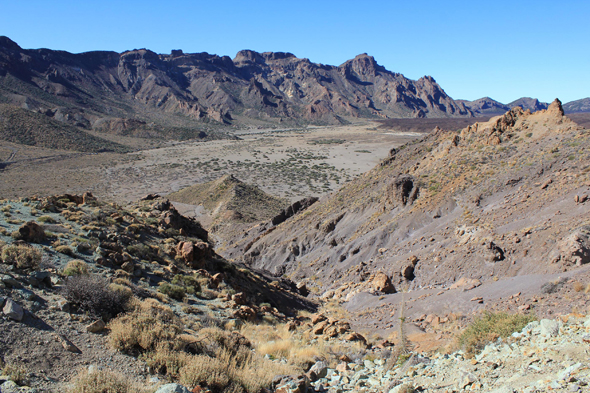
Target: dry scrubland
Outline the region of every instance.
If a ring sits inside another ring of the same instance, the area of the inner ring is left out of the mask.
[[[380,128],[376,123],[309,129],[240,131],[240,140],[184,142],[128,154],[59,152],[4,143],[0,152],[13,162],[3,170],[12,193],[28,197],[0,201],[0,300],[2,304],[0,360],[2,391],[33,386],[37,391],[82,393],[117,392],[165,392],[174,382],[196,392],[235,393],[330,391],[339,392],[484,391],[583,391],[590,381],[582,353],[590,338],[587,301],[590,290],[590,266],[545,269],[544,274],[510,276],[513,256],[495,262],[490,279],[452,280],[434,285],[421,285],[434,235],[415,239],[415,270],[384,278],[360,263],[339,279],[321,285],[321,269],[297,283],[223,258],[209,233],[195,221],[182,216],[164,197],[128,203],[150,192],[166,193],[229,173],[274,195],[293,200],[310,194],[321,195],[341,187],[342,191],[319,201],[296,219],[279,224],[278,235],[290,224],[313,218],[309,212],[317,211],[322,225],[307,225],[307,231],[343,232],[344,217],[331,222],[322,207],[335,205],[339,212],[369,213],[372,218],[359,225],[356,238],[373,231],[380,214],[360,208],[378,194],[365,195],[359,184],[380,189],[379,179],[397,180],[384,172],[391,163],[426,155],[420,168],[407,163],[421,179],[422,194],[410,202],[411,189],[399,193],[387,186],[383,196],[395,212],[409,214],[417,207],[435,208],[446,187],[453,187],[436,159],[449,159],[454,148],[459,151],[463,167],[447,165],[465,179],[465,187],[480,184],[473,178],[484,174],[475,164],[482,153],[490,157],[496,150],[503,155],[516,154],[539,142],[560,173],[574,163],[579,172],[572,177],[576,211],[585,211],[587,171],[577,158],[586,157],[585,131],[568,140],[575,129],[562,120],[560,137],[566,141],[556,150],[542,139],[549,129],[503,129],[504,145],[487,145],[469,130],[434,134],[390,153],[391,147],[424,136],[422,128]],[[560,198],[560,177],[547,184],[533,179],[527,192],[541,201]],[[90,195],[30,198],[36,181],[44,192],[73,191],[85,187],[120,203],[107,203]],[[528,185],[529,165],[514,164],[506,179]],[[214,207],[218,199],[233,200],[197,187],[195,195]],[[508,256],[507,243],[530,247],[528,233],[499,244]],[[476,226],[478,209],[469,204],[471,215],[462,210],[457,218]],[[470,254],[489,243],[467,238]],[[345,259],[356,259],[366,248],[353,246]],[[390,246],[377,250],[380,262],[394,251]],[[423,222],[450,215],[441,208]],[[478,145],[463,147],[454,134]],[[59,183],[73,174],[76,187]],[[388,156],[384,163],[366,175],[358,176]],[[259,216],[262,212],[246,210],[241,216]],[[299,227],[293,226],[288,241],[298,235]],[[194,213],[195,206],[183,205],[184,210]],[[509,268],[505,277],[500,274],[503,265]],[[499,201],[512,201],[510,192]],[[553,225],[562,230],[562,217]],[[476,199],[476,203],[487,203],[486,197]],[[394,283],[399,293],[390,293]],[[567,220],[578,222],[575,214]]]
[[[379,129],[375,122],[349,126],[278,130],[259,130],[236,133],[242,140],[222,140],[206,142],[176,142],[163,147],[124,154],[105,153],[89,154],[56,151],[1,142],[0,149],[1,159],[13,162],[4,169],[0,192],[4,197],[92,192],[101,198],[121,202],[131,202],[148,193],[166,194],[194,184],[216,179],[225,174],[232,174],[240,180],[256,185],[272,195],[293,200],[308,195],[321,195],[338,188],[345,182],[370,169],[387,154],[390,148],[404,143],[418,136],[416,132],[395,132]]]

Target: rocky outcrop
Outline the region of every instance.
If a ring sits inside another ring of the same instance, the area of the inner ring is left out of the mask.
[[[277,216],[273,217],[271,221],[272,225],[278,225],[302,211],[306,209],[319,200],[317,197],[309,197],[304,199],[303,199],[294,203],[290,206],[282,211]]]
[[[550,257],[552,263],[559,263],[565,266],[580,266],[590,262],[590,226],[584,226],[577,229],[572,233],[560,242],[552,253]]]

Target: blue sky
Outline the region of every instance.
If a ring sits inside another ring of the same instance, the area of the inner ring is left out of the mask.
[[[46,48],[80,52],[94,50],[122,51],[137,48],[147,48],[159,53],[168,53],[172,49],[182,49],[186,52],[206,52],[233,57],[241,49],[290,52],[318,63],[338,65],[360,53],[372,54],[380,65],[414,80],[426,75],[432,75],[451,97],[471,100],[486,96],[507,103],[523,96],[535,97],[549,102],[558,97],[565,102],[590,96],[590,32],[587,24],[590,19],[590,0],[536,1],[432,1],[428,0],[350,1],[245,1],[110,1],[73,1],[1,0],[0,35],[8,36],[24,48]]]

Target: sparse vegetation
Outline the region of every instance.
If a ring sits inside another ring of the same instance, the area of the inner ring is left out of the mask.
[[[4,365],[2,369],[1,374],[9,377],[9,379],[19,385],[25,385],[28,381],[28,372],[26,367],[23,364],[9,363]]]
[[[146,387],[132,380],[128,377],[110,370],[97,370],[91,371],[84,369],[79,372],[72,380],[68,393],[153,393],[156,389]]]
[[[486,312],[474,320],[459,337],[459,343],[465,350],[467,354],[474,355],[482,349],[489,343],[500,337],[507,337],[511,334],[524,328],[527,324],[535,319],[534,315],[528,314],[509,314],[502,312],[494,313]]]

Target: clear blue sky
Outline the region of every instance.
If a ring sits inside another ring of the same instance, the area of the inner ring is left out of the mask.
[[[137,48],[147,48],[159,53],[168,53],[172,49],[182,49],[186,52],[206,52],[233,57],[241,49],[290,52],[318,63],[338,65],[360,53],[368,53],[388,69],[415,80],[426,74],[433,76],[451,97],[471,100],[488,96],[505,103],[524,96],[536,97],[543,101],[550,101],[557,97],[566,102],[590,96],[590,0],[445,1],[441,0],[325,1],[248,1],[244,0],[212,1],[189,0],[75,1],[1,0],[0,5],[0,35],[8,36],[24,48],[46,48],[80,52],[95,50],[121,51]]]

